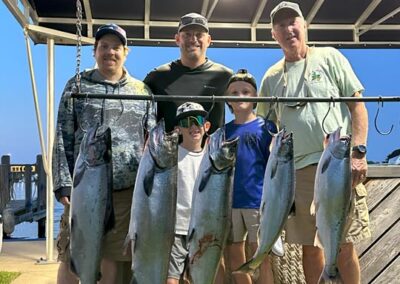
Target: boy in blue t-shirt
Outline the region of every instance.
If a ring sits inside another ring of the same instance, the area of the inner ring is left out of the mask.
[[[230,122],[225,125],[227,139],[231,139],[239,136],[240,140],[236,162],[233,193],[232,216],[232,226],[230,240],[227,248],[228,250],[231,270],[234,271],[246,262],[245,249],[246,234],[253,255],[258,246],[258,230],[260,223],[260,205],[262,196],[264,175],[267,162],[270,153],[269,148],[272,138],[270,132],[276,132],[276,128],[273,123],[256,116],[254,110],[257,103],[249,102],[229,102],[228,105],[235,118]],[[228,82],[227,91],[227,96],[253,97],[257,97],[257,89],[256,82],[253,76],[244,69],[240,69],[237,73],[232,76]],[[273,283],[273,276],[269,257],[266,257],[264,261],[260,266],[260,273],[257,283]],[[247,284],[252,282],[250,275],[243,273],[233,273],[232,276],[236,283]]]

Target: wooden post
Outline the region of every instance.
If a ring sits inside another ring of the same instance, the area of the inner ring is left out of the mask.
[[[5,209],[6,205],[10,200],[11,195],[10,194],[10,185],[9,181],[10,167],[10,157],[9,155],[5,155],[1,157],[0,172],[0,212],[1,212]]]
[[[25,193],[25,208],[26,212],[31,212],[32,210],[32,169],[31,165],[26,165],[24,171]]]
[[[46,174],[44,170],[43,164],[42,155],[37,155],[36,158],[36,172],[38,176],[37,187],[37,197],[38,211],[47,209],[46,208]],[[41,218],[43,219],[38,220],[38,238],[45,238],[46,236],[46,218]]]
[[[46,174],[43,165],[42,155],[37,155],[36,158],[36,171],[38,176],[37,189],[37,196],[38,208],[39,210],[47,208],[46,207]]]

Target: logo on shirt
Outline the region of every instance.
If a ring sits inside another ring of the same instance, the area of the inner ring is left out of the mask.
[[[321,69],[316,69],[311,71],[309,76],[310,77],[309,80],[311,83],[317,83],[321,81],[323,73]]]

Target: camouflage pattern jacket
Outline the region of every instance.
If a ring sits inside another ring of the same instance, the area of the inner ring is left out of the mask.
[[[75,78],[71,78],[68,82],[63,92],[59,106],[56,130],[56,135],[53,150],[52,170],[53,174],[54,190],[57,200],[64,196],[70,196],[72,185],[72,176],[75,162],[79,152],[80,144],[86,130],[97,124],[109,126],[111,130],[112,140],[113,190],[120,190],[134,187],[137,170],[144,146],[146,124],[148,130],[155,125],[155,112],[150,102],[146,100],[118,100],[96,99],[74,99],[70,96],[75,87]],[[118,83],[112,83],[104,80],[97,69],[81,72],[81,93],[122,94],[151,95],[151,91],[143,82],[133,78],[125,71],[125,75]]]

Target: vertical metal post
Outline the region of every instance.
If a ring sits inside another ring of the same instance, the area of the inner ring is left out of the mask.
[[[54,138],[54,39],[48,37],[47,42],[48,52],[47,85],[47,155],[48,169],[46,186],[47,188],[47,194],[46,199],[47,199],[46,222],[46,255],[48,261],[53,261],[54,235],[54,197],[53,190],[52,167],[52,149]]]
[[[5,209],[7,204],[10,200],[10,186],[9,182],[10,166],[10,156],[8,155],[4,155],[1,157],[0,174],[0,215],[4,209]]]
[[[32,208],[32,169],[30,165],[26,165],[24,171],[25,190],[25,207],[27,212],[31,212]]]

